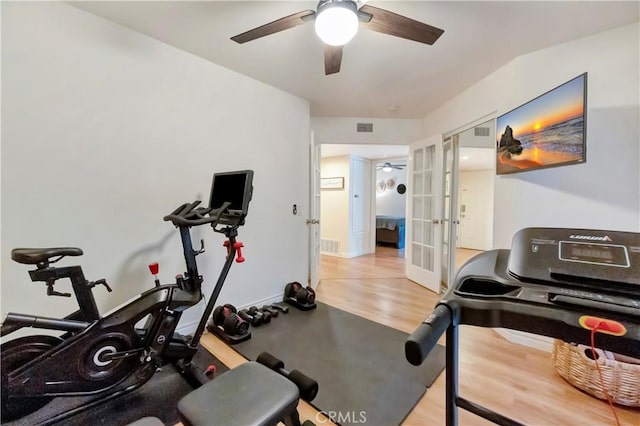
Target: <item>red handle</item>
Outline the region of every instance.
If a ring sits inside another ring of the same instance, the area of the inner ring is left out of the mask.
[[[243,243],[241,242],[236,242],[235,244],[234,242],[234,247],[237,251],[237,255],[236,262],[238,263],[242,263],[246,260],[245,259],[242,255],[242,247],[244,247]]]
[[[211,364],[205,370],[205,375],[208,377],[215,376],[217,369],[215,365]]]
[[[159,271],[159,264],[156,262],[155,262],[148,265],[150,271],[152,275],[157,275]]]
[[[234,245],[235,250],[236,249],[237,253],[236,262],[241,263],[245,261],[245,259],[242,255],[242,247],[244,247],[243,243],[241,242],[235,242]],[[227,239],[223,244],[225,248],[226,246],[227,252],[227,257],[229,256],[230,252],[230,243]]]

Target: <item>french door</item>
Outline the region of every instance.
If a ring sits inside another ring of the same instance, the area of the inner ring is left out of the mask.
[[[441,285],[442,243],[443,229],[441,216],[443,188],[442,177],[443,154],[441,134],[426,139],[410,145],[409,172],[408,176],[409,186],[407,218],[406,229],[407,278],[439,294]]]

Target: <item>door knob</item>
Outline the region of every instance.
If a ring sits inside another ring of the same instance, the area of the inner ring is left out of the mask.
[[[432,222],[434,224],[439,224],[440,222],[440,220],[438,219],[433,219]]]

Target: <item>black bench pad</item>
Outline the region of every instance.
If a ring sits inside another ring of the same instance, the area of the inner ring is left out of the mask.
[[[225,373],[182,398],[178,404],[178,412],[185,425],[202,426],[218,425],[233,426],[262,425],[275,425],[281,420],[289,415],[296,409],[299,398],[299,390],[292,382],[261,364],[251,361],[243,364]]]

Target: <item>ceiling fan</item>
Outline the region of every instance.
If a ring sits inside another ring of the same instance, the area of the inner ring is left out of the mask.
[[[230,38],[238,43],[245,43],[269,35],[315,20],[315,29],[317,34],[324,43],[324,52],[325,74],[328,75],[340,72],[343,46],[355,36],[358,30],[359,24],[364,28],[378,32],[431,45],[443,34],[443,30],[389,11],[364,4],[367,1],[343,0],[320,0],[317,7],[317,11],[305,10],[279,19]]]
[[[394,164],[387,162],[384,163],[377,166],[377,170],[382,170],[386,172],[390,172],[394,169],[402,170],[407,166],[404,164]]]

